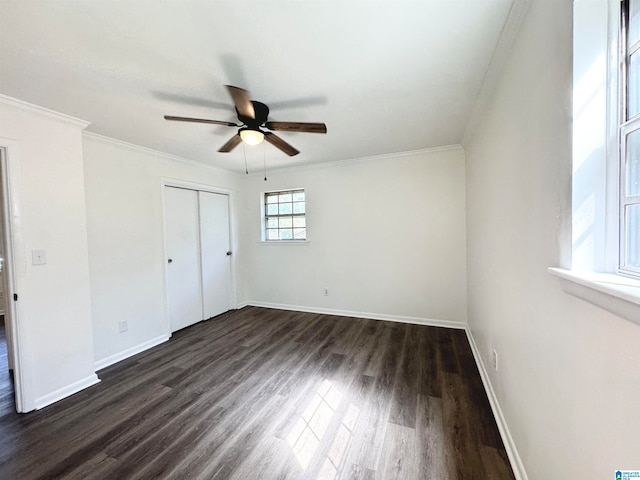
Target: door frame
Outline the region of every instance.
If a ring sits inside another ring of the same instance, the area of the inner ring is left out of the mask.
[[[168,187],[180,188],[197,191],[202,191],[217,194],[227,195],[229,208],[229,240],[230,250],[234,253],[231,257],[230,262],[231,273],[230,277],[231,285],[231,296],[230,300],[232,309],[237,308],[236,269],[235,251],[237,246],[234,239],[237,238],[236,233],[234,210],[234,197],[233,193],[230,189],[184,180],[166,177],[161,177],[160,181],[161,197],[162,222],[163,238],[163,256],[164,292],[164,306],[165,317],[163,323],[164,333],[171,337],[172,335],[170,321],[168,301],[168,271],[166,259],[168,258],[168,252],[166,210],[165,188]]]
[[[5,249],[3,266],[4,270],[5,323],[9,363],[13,367],[14,383],[14,394],[16,410],[20,414],[26,411],[24,405],[26,397],[25,392],[26,384],[24,376],[24,369],[22,335],[19,321],[21,306],[15,299],[17,295],[16,259],[19,254],[17,238],[21,238],[21,232],[19,223],[20,211],[15,185],[18,179],[17,162],[17,155],[18,145],[16,141],[0,138],[0,168],[2,172],[2,181],[0,187],[0,191],[3,197],[4,208],[1,213],[0,220],[4,222],[4,238],[0,239],[4,244]]]

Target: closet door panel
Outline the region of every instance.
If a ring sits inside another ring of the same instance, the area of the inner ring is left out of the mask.
[[[198,322],[204,318],[203,311],[200,250],[198,192],[191,190],[169,187],[165,187],[165,211],[167,251],[167,288],[168,306],[171,330],[173,332]]]
[[[200,218],[200,243],[201,249],[203,302],[204,318],[210,318],[225,312],[231,309],[231,256],[227,254],[230,250],[229,205],[229,199],[228,195],[200,191],[199,196]]]

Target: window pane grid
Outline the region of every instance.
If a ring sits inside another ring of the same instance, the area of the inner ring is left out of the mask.
[[[627,118],[630,119],[634,117],[640,113],[640,51],[639,51],[629,55],[628,68],[627,91]]]
[[[640,272],[640,203],[627,205],[624,209],[625,239],[623,253],[623,262],[624,268],[636,272]]]
[[[625,182],[623,194],[624,197],[631,197],[640,195],[640,126],[625,136],[624,152],[625,156],[624,161],[625,166],[624,170]]]
[[[640,41],[640,1],[636,0],[629,0],[628,25],[628,42],[630,45],[637,44],[638,41]]]
[[[267,241],[290,240],[306,240],[306,219],[305,194],[304,190],[293,190],[289,191],[271,192],[265,194],[265,238]]]
[[[640,115],[640,4],[640,0],[627,0],[623,3],[622,10],[622,32],[623,52],[625,59],[625,63],[623,75],[624,80],[623,93],[625,102],[624,115],[624,120],[628,120]]]
[[[619,254],[619,271],[633,275],[640,274],[640,0],[624,0],[621,9],[622,17],[621,30],[622,54],[624,59],[621,70],[622,81],[620,94],[621,116],[619,127],[620,153],[620,180],[619,203],[620,207],[619,234],[620,249]]]

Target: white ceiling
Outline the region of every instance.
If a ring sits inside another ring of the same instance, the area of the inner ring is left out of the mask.
[[[514,0],[396,0],[390,1],[267,0],[259,1],[169,0],[0,0],[0,93],[90,121],[89,131],[230,170],[243,171],[245,151],[251,169],[262,168],[263,157],[271,168],[365,157],[460,143]],[[231,121],[237,121],[225,84],[240,86],[271,107],[270,120],[327,123],[328,135],[279,132],[280,136],[302,152],[291,158],[265,142],[257,147],[241,146],[226,154],[216,152],[237,130],[229,127],[164,121],[165,114]]]

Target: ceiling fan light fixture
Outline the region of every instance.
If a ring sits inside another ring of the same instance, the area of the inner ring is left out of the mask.
[[[240,130],[240,136],[242,140],[246,143],[250,145],[257,145],[261,143],[264,139],[264,135],[261,131],[247,128]]]

